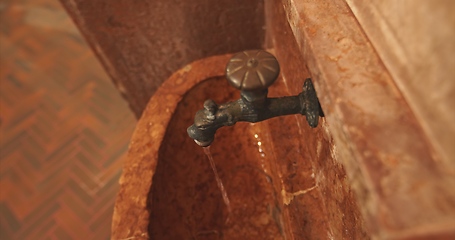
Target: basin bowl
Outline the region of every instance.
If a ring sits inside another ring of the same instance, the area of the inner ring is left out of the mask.
[[[279,159],[277,149],[290,158],[299,154],[294,140],[282,147],[279,143],[289,141],[290,136],[279,132],[284,130],[290,120],[295,120],[295,116],[289,116],[263,123],[238,123],[233,126],[219,129],[212,144],[209,148],[230,202],[230,212],[224,201],[208,159],[201,147],[188,137],[185,129],[193,123],[195,113],[202,108],[205,99],[212,99],[219,104],[239,99],[239,92],[229,85],[224,76],[225,66],[231,54],[207,58],[194,62],[179,70],[166,80],[151,99],[138,123],[132,138],[120,182],[120,189],[115,206],[112,227],[112,239],[313,239],[318,238],[325,239],[332,234],[326,215],[332,213],[325,209],[320,193],[317,188],[312,166],[296,168],[300,159]],[[350,228],[354,229],[358,216],[350,213],[349,207],[356,204],[344,201],[342,206],[346,212],[339,221],[341,226],[353,224]],[[285,173],[287,169],[301,169],[295,173]],[[298,175],[306,176],[303,180],[295,181]],[[340,186],[338,194],[347,194]],[[336,203],[334,209],[339,212],[340,204]],[[278,134],[282,140],[276,140],[273,133]]]

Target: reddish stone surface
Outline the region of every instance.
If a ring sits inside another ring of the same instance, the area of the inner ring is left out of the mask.
[[[440,161],[429,140],[425,135],[419,122],[401,94],[355,18],[344,1],[325,1],[305,0],[301,1],[283,0],[283,5],[300,53],[305,61],[313,79],[326,117],[328,130],[333,137],[339,162],[344,165],[351,186],[355,192],[363,215],[374,238],[409,239],[431,236],[455,236],[455,179],[450,167],[445,161]],[[277,51],[281,48],[276,44]]]
[[[223,80],[224,68],[229,56],[214,57],[198,61],[177,72],[165,82],[149,103],[135,130],[121,182],[121,189],[116,205],[113,223],[113,238],[158,239],[194,238],[201,239],[266,239],[271,236],[280,239],[397,239],[454,238],[455,182],[453,175],[437,157],[414,116],[344,1],[278,0],[266,2],[267,30],[267,46],[273,47],[282,69],[281,78],[270,89],[271,97],[300,93],[304,79],[311,75],[326,117],[316,129],[309,128],[303,116],[283,117],[252,125],[239,122],[235,127],[220,129],[211,149],[234,208],[230,220],[226,223],[227,213],[203,152],[186,137],[185,128],[191,124],[193,114],[202,106],[202,101],[209,98],[222,102],[236,97]]]
[[[206,80],[188,91],[178,106],[169,124],[158,154],[158,162],[149,199],[151,210],[149,232],[151,239],[186,239],[190,238],[201,239],[284,239],[280,232],[284,229],[279,202],[280,194],[275,189],[273,183],[276,179],[268,166],[270,159],[257,152],[257,141],[254,134],[262,134],[253,130],[250,123],[239,123],[232,127],[225,127],[217,132],[215,142],[209,147],[212,154],[221,178],[224,183],[230,203],[231,213],[229,213],[224,203],[208,161],[201,147],[195,144],[193,140],[187,136],[186,128],[193,123],[195,112],[200,109],[204,101],[209,98],[221,103],[237,99],[239,95],[237,91],[229,85],[224,77],[219,77]]]
[[[129,238],[142,239],[149,239],[150,209],[149,193],[151,192],[152,178],[156,171],[159,156],[158,154],[169,124],[178,104],[189,89],[200,81],[211,78],[224,75],[224,66],[231,55],[226,56],[214,57],[198,61],[177,72],[172,76],[170,81],[164,82],[157,92],[152,98],[147,106],[142,117],[139,121],[134,132],[128,154],[120,181],[120,190],[115,204],[112,228],[112,239],[125,239]]]
[[[440,160],[445,162],[446,167],[455,173],[455,111],[453,111],[455,100],[455,82],[453,78],[455,74],[455,59],[453,55],[455,48],[454,40],[455,36],[455,17],[453,13],[455,6],[455,1],[423,1],[417,5],[412,1],[378,0],[369,1],[357,0],[346,0],[353,13],[387,69],[409,105],[438,155]]]
[[[119,90],[129,103],[138,118],[140,116],[150,98],[164,80],[168,78],[173,72],[195,60],[210,56],[235,52],[243,50],[262,48],[264,33],[263,27],[264,17],[263,3],[259,0],[221,0],[217,1],[203,0],[190,1],[184,0],[165,0],[143,1],[117,0],[110,1],[60,0],[64,5],[95,52]]]
[[[207,159],[202,150],[186,135],[186,128],[192,124],[195,113],[209,97],[219,103],[239,98],[238,91],[231,87],[223,77],[225,65],[229,56],[222,56],[202,60],[189,65],[169,78],[152,98],[138,124],[133,137],[121,181],[121,189],[116,204],[113,225],[113,239],[121,239],[133,237],[140,239],[184,239],[188,238],[215,239],[222,237],[229,239],[324,239],[332,237],[339,239],[367,238],[356,203],[346,183],[344,169],[334,160],[333,143],[325,128],[310,129],[303,116],[286,116],[255,124],[238,123],[234,126],[219,129],[214,142],[210,148],[231,202],[232,214],[227,212]],[[282,78],[270,88],[271,96],[290,95]]]
[[[288,192],[294,192],[316,185],[317,188],[306,196],[296,197],[292,203],[285,208],[289,213],[295,239],[301,239],[305,236],[313,236],[309,239],[323,238],[346,239],[368,239],[368,234],[363,218],[360,213],[358,204],[352,191],[343,166],[339,161],[338,150],[334,142],[332,134],[329,129],[330,124],[322,118],[320,124],[316,129],[311,129],[303,116],[295,116],[291,118],[278,118],[269,120],[271,131],[274,135],[275,152],[277,159],[281,159],[285,161],[276,161],[283,175],[284,185]],[[266,4],[267,20],[267,42],[273,45],[275,54],[280,63],[282,81],[278,82],[270,88],[270,94],[275,96],[292,95],[298,94],[302,89],[304,80],[310,76],[306,63],[300,51],[294,35],[286,18],[286,13],[281,1],[271,1]],[[319,99],[326,97],[318,92]],[[300,212],[299,209],[306,209]],[[313,206],[307,208],[303,206]]]

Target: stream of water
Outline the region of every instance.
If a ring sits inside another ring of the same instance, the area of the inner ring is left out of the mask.
[[[216,181],[222,195],[223,200],[227,208],[229,216],[231,213],[231,209],[230,202],[228,196],[221,179],[220,178],[218,174],[214,160],[210,150],[210,146],[206,147],[203,147],[204,152],[208,158],[212,169],[214,173]]]

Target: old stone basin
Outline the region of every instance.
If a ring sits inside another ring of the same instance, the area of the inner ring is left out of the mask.
[[[229,198],[232,212],[228,212],[204,151],[187,136],[186,129],[193,121],[194,115],[206,99],[212,99],[219,103],[237,99],[240,95],[234,88],[230,87],[224,77],[224,69],[230,55],[223,55],[197,61],[176,72],[163,84],[152,98],[138,123],[132,138],[128,156],[120,182],[121,188],[116,202],[112,228],[112,239],[325,239],[335,236],[365,238],[363,224],[359,216],[356,204],[344,181],[344,173],[334,168],[329,175],[311,165],[311,161],[303,161],[314,156],[301,151],[300,143],[288,140],[301,135],[297,127],[289,127],[289,123],[297,126],[296,120],[303,116],[289,116],[257,124],[243,123],[219,129],[210,149]],[[329,143],[315,143],[311,144],[319,153],[318,157],[330,158]],[[314,133],[322,136],[323,128],[318,128]],[[271,95],[284,93],[271,89]],[[329,188],[335,189],[336,193],[327,192]],[[330,164],[319,169],[330,168]]]

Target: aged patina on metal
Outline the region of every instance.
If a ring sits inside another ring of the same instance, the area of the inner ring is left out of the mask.
[[[306,115],[306,119],[310,126],[314,128],[318,125],[318,118],[323,114],[315,91],[310,78],[305,80],[302,92],[296,96],[290,96],[278,98],[267,98],[268,87],[277,79],[280,69],[277,59],[271,54],[263,50],[252,50],[238,53],[231,58],[228,63],[226,69],[226,77],[230,84],[241,91],[241,98],[235,101],[219,105],[212,100],[206,100],[204,103],[204,108],[196,113],[194,123],[187,130],[188,134],[200,146],[204,147],[208,146],[213,142],[215,133],[220,127],[233,125],[237,122],[241,121],[246,122],[259,122],[274,117],[295,114],[299,114]]]

